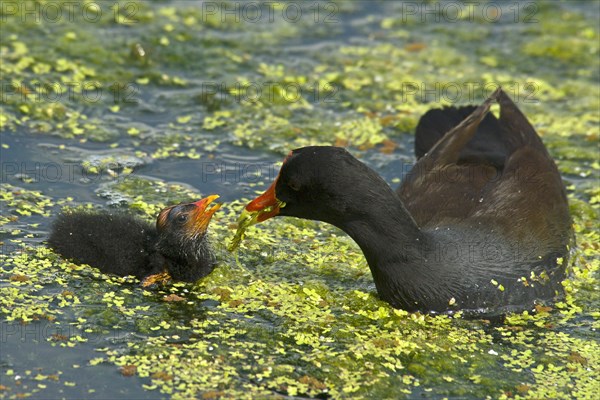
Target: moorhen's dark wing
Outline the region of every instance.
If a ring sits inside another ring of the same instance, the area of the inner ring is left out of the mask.
[[[534,129],[512,101],[502,90],[497,90],[487,101],[461,122],[463,115],[470,107],[458,109],[452,108],[430,111],[423,116],[417,129],[416,152],[417,156],[427,151],[417,162],[397,191],[405,206],[421,228],[430,229],[440,225],[489,223],[491,221],[524,245],[543,242],[545,247],[557,248],[566,246],[570,238],[570,220],[565,190],[557,168]],[[489,112],[492,101],[498,101],[501,110],[499,119]],[[454,123],[456,125],[440,138],[440,132]],[[433,145],[429,144],[434,140],[439,140]],[[436,129],[437,122],[441,128]]]

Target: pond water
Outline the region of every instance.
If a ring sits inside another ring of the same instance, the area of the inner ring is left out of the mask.
[[[80,3],[49,1],[3,1],[1,8],[1,77],[0,311],[0,398],[72,399],[235,398],[595,398],[599,392],[600,341],[598,137],[600,128],[599,2],[593,1],[437,2],[331,1],[283,2],[101,1]],[[565,298],[550,306],[495,321],[405,313],[379,300],[363,255],[346,234],[325,224],[282,218],[252,228],[237,254],[225,251],[243,204],[276,176],[282,158],[293,148],[313,144],[343,145],[377,171],[395,188],[413,163],[413,129],[425,110],[450,104],[478,103],[501,84],[538,130],[566,181],[577,240],[570,262]],[[123,208],[151,221],[162,206],[218,192],[225,204],[212,221],[210,235],[219,259],[219,268],[202,282],[143,289],[135,279],[114,277],[62,260],[43,245],[53,218],[63,207]]]

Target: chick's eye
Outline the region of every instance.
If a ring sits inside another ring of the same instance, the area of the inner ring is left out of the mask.
[[[179,223],[185,223],[188,219],[188,215],[186,214],[181,214],[176,217],[176,221]]]

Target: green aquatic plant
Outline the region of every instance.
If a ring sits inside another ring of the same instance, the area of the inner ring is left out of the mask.
[[[565,283],[567,297],[554,308],[540,308],[536,314],[526,313],[508,316],[505,325],[494,325],[487,321],[469,321],[457,316],[429,316],[396,310],[377,299],[360,249],[338,230],[318,223],[320,230],[312,229],[313,222],[287,220],[267,222],[269,229],[250,228],[255,232],[243,242],[234,260],[223,247],[233,230],[218,221],[231,220],[244,202],[236,202],[217,214],[212,229],[221,264],[213,274],[195,285],[179,283],[152,289],[143,289],[137,280],[103,275],[90,268],[65,262],[42,248],[3,258],[1,274],[9,285],[2,288],[2,310],[13,320],[31,324],[43,318],[59,325],[70,324],[100,335],[112,329],[138,332],[145,336],[99,348],[100,355],[88,361],[90,366],[109,365],[136,370],[132,373],[146,381],[144,388],[183,398],[207,393],[227,397],[274,396],[278,394],[344,397],[396,397],[422,391],[450,396],[481,395],[567,398],[575,387],[580,398],[589,398],[595,392],[593,375],[600,365],[598,341],[563,332],[560,327],[567,323],[587,326],[599,316],[584,294],[593,292],[594,277],[600,265],[579,251],[574,255],[571,279]],[[85,333],[64,340],[48,339],[57,345],[66,347],[86,345]],[[597,246],[589,228],[579,228],[580,249]],[[574,214],[578,225],[584,215],[579,211]],[[579,320],[584,314],[592,318],[589,322]],[[503,379],[488,379],[491,373]],[[97,305],[80,309],[79,304]],[[528,378],[523,375],[524,370],[532,372]]]

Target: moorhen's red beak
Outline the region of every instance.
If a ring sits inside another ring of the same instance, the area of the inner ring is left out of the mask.
[[[228,247],[229,251],[233,251],[238,247],[242,240],[246,229],[255,224],[266,220],[278,215],[282,207],[285,207],[285,203],[276,198],[276,188],[279,177],[279,174],[269,188],[262,194],[247,204],[238,219],[238,225],[237,230]],[[283,165],[292,155],[291,151],[283,161]]]
[[[277,178],[272,184],[264,193],[253,200],[245,206],[245,210],[249,212],[259,212],[271,207],[270,211],[264,212],[259,215],[256,221],[258,222],[262,222],[277,215],[280,210],[280,203],[276,197],[275,190],[277,182]]]
[[[246,229],[250,226],[278,215],[280,208],[285,206],[285,204],[276,198],[275,190],[277,183],[277,179],[272,184],[264,193],[248,203],[238,218],[238,225],[237,230],[233,238],[228,247],[229,251],[233,251],[238,247],[242,240]]]
[[[205,232],[207,229],[211,219],[214,213],[221,207],[222,203],[217,203],[210,208],[208,206],[215,200],[220,197],[217,195],[211,195],[198,201],[193,203],[197,208],[193,213],[190,221],[191,227],[195,232]]]
[[[279,177],[279,174],[268,189],[264,193],[253,200],[245,207],[245,212],[256,213],[258,212],[259,214],[255,221],[258,222],[262,222],[279,214],[281,207],[285,206],[285,204],[276,198],[276,188]],[[293,155],[293,151],[290,151],[283,161],[282,168]],[[244,217],[243,213],[240,218]]]

